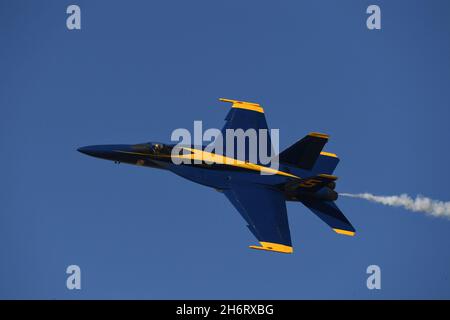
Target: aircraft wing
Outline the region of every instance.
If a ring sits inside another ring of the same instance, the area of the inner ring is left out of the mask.
[[[246,221],[250,230],[259,241],[262,246],[250,246],[250,248],[280,252],[285,253],[293,253],[288,221],[286,205],[284,196],[281,192],[264,186],[253,184],[233,184],[230,189],[224,191],[226,196],[240,213]]]
[[[265,143],[265,153],[268,156],[273,155],[270,134],[263,109],[259,104],[235,100],[221,98],[220,101],[232,103],[232,107],[225,118],[226,123],[222,129],[222,136],[227,138],[227,129],[237,130],[242,129],[245,133],[249,129],[254,129],[256,134],[255,140],[255,144],[259,149],[263,142]],[[223,146],[224,150],[224,154],[230,152],[242,160],[254,162],[259,164],[260,160],[258,157],[258,152],[254,155],[255,159],[251,159],[249,145],[245,143],[245,153],[242,158],[239,155],[236,148],[237,142],[235,137],[234,150],[226,150],[226,144]],[[267,139],[262,138],[266,141],[259,142],[262,136],[258,134],[261,130],[267,130]]]
[[[259,104],[255,103],[241,101],[222,98],[218,99],[224,102],[228,102],[232,103],[232,107],[225,119],[226,123],[222,130],[223,132],[227,129],[242,129],[245,131],[248,129],[252,128],[256,130],[261,129],[268,129],[267,123],[265,117],[263,108]]]

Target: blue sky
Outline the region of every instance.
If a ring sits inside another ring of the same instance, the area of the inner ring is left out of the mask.
[[[276,4],[272,1],[75,1],[0,1],[0,150],[0,298],[75,299],[79,298],[196,299],[232,298],[236,299],[385,298],[450,298],[450,221],[352,199],[341,198],[337,202],[358,231],[354,238],[339,236],[299,203],[287,204],[295,253],[289,256],[247,249],[256,242],[238,213],[223,195],[166,172],[96,160],[76,152],[77,147],[93,144],[169,141],[173,128],[192,128],[193,120],[202,120],[205,127],[222,127],[228,106],[216,100],[221,97],[259,102],[264,106],[269,127],[280,129],[281,147],[286,147],[312,130],[331,134],[326,150],[337,153],[342,160],[335,173],[340,177],[337,191],[422,195],[449,201],[450,152],[448,147],[450,108],[450,26],[448,1],[285,1]],[[82,8],[82,31],[69,31],[66,27],[66,7],[74,2]],[[82,290],[68,291],[65,286],[67,265],[78,264],[82,272]],[[369,31],[366,27],[366,7],[378,3],[382,13],[382,31]],[[373,263],[382,267],[382,290],[366,289],[366,268]]]

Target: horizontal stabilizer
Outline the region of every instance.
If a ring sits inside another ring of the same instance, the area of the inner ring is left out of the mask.
[[[307,207],[314,213],[323,221],[331,227],[336,233],[350,236],[354,236],[356,231],[352,225],[349,221],[340,210],[333,201],[320,201],[315,199],[307,200],[302,200],[302,203]]]

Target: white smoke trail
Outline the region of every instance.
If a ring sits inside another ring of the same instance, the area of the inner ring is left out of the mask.
[[[435,200],[419,195],[414,199],[406,194],[402,194],[399,196],[378,196],[368,193],[353,194],[345,193],[341,193],[338,195],[349,197],[365,199],[373,202],[380,203],[385,205],[399,207],[403,207],[408,210],[416,212],[423,212],[436,217],[443,217],[450,218],[450,202],[446,202]]]

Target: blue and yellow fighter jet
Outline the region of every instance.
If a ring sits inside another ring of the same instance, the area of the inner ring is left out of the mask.
[[[302,203],[333,229],[336,233],[349,236],[355,236],[355,229],[334,202],[339,195],[334,191],[337,177],[332,174],[339,161],[336,154],[321,151],[328,140],[328,135],[320,133],[309,133],[308,135],[280,153],[278,157],[279,164],[277,170],[261,164],[259,160],[255,163],[206,152],[204,147],[187,146],[179,156],[195,160],[187,164],[176,164],[172,161],[174,144],[166,144],[153,142],[128,145],[100,145],[81,147],[78,151],[94,157],[126,163],[168,170],[191,181],[216,189],[224,194],[240,213],[248,225],[249,229],[258,240],[261,246],[250,246],[250,248],[291,254],[293,251],[287,214],[286,201],[294,201]],[[259,104],[227,99],[219,99],[233,104],[226,118],[226,123],[222,131],[224,137],[226,129],[268,129],[263,109]],[[203,161],[214,156],[214,163]],[[271,147],[270,136],[268,142]]]

